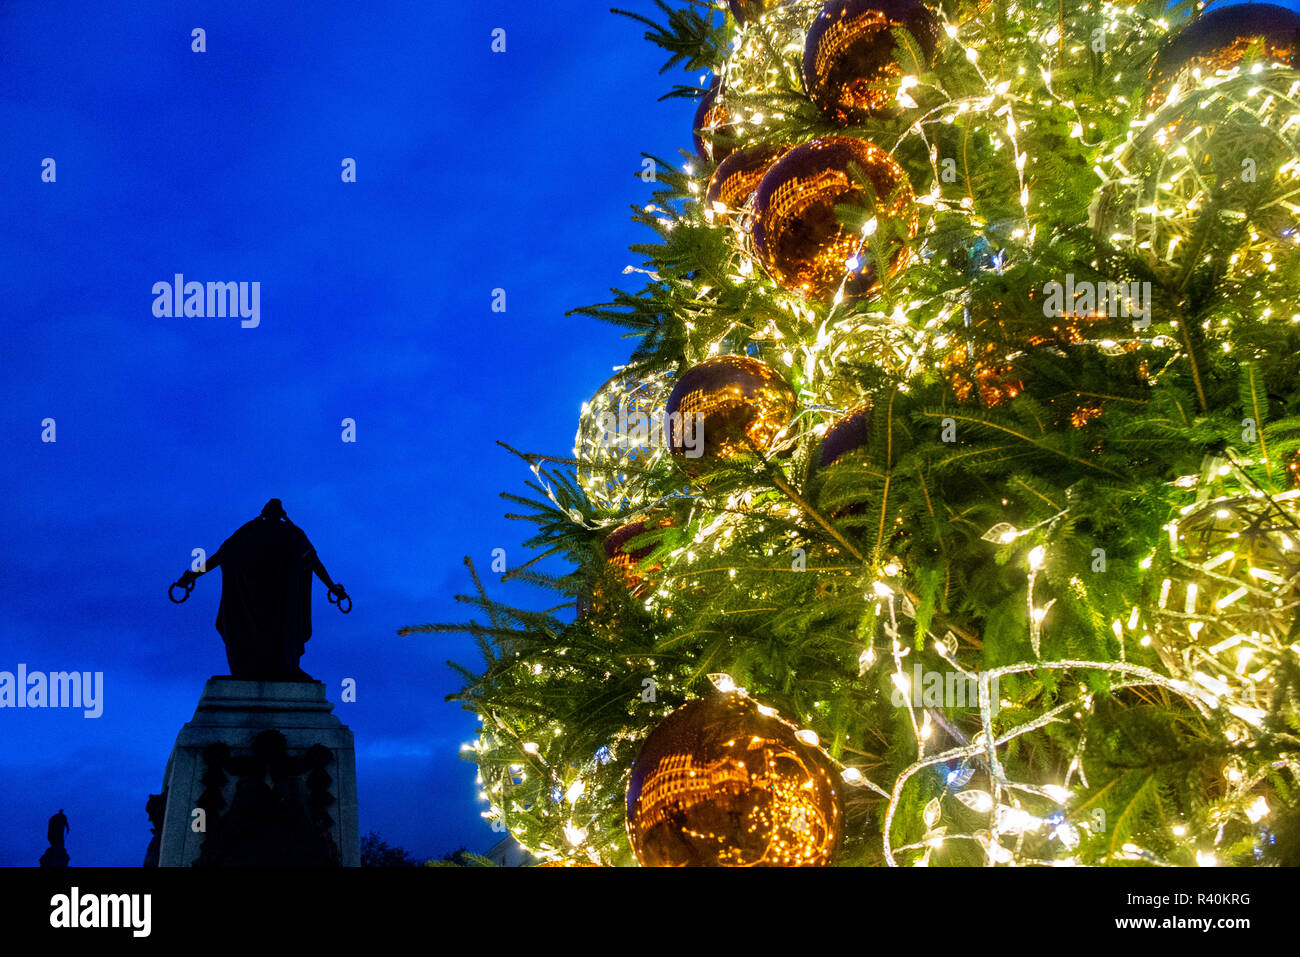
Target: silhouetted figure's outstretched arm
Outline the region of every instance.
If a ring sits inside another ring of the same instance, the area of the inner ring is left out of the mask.
[[[319,557],[313,554],[313,560],[312,569],[328,590],[341,598],[346,596],[346,592],[341,584],[334,582],[329,575]]]
[[[176,584],[185,587],[202,575],[218,567],[221,561],[221,552],[220,548],[211,557],[206,560],[202,571],[195,571],[192,569],[187,569],[178,580]]]
[[[260,517],[261,521],[275,523],[283,522],[297,531],[303,544],[310,549],[310,568],[328,589],[332,602],[338,602],[341,606],[346,599],[347,605],[344,611],[350,610],[351,600],[343,586],[333,580],[306,538],[289,520],[279,499],[272,499],[263,507]],[[205,562],[201,571],[187,569],[172,587],[183,587],[187,594],[198,577],[220,566],[222,562],[222,549],[244,531],[260,524],[258,519],[247,524],[211,556]],[[232,557],[238,565],[238,553]]]
[[[318,556],[313,555],[312,564],[312,570],[332,594],[340,599],[348,597],[346,591],[342,585],[334,582]],[[203,571],[186,570],[178,580],[177,584],[183,587],[205,574],[220,566],[221,560],[221,549],[205,561]]]

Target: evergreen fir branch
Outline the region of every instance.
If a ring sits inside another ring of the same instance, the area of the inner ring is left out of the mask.
[[[923,409],[917,414],[924,419],[936,419],[951,418],[980,429],[1003,433],[1034,449],[1064,458],[1076,465],[1092,471],[1096,471],[1114,478],[1123,478],[1120,474],[1086,459],[1050,446],[1051,436],[1047,435],[1036,438],[984,415],[964,411]]]
[[[562,553],[562,546],[554,545],[544,551],[540,552],[523,564],[508,570],[503,576],[503,581],[509,580],[523,576],[534,565],[547,558]],[[529,578],[528,580],[533,581],[537,578]]]
[[[1123,844],[1127,843],[1135,830],[1139,825],[1139,819],[1148,816],[1154,808],[1159,808],[1159,790],[1157,776],[1153,771],[1143,776],[1141,783],[1121,806],[1120,812],[1115,818],[1111,829],[1111,836],[1108,847],[1109,852],[1112,857],[1116,856]]]
[[[670,57],[660,69],[660,75],[684,61],[684,70],[693,71],[712,66],[717,60],[723,45],[723,27],[714,27],[711,23],[713,8],[708,3],[698,3],[709,12],[703,16],[693,9],[674,9],[663,0],[654,1],[666,18],[666,24],[657,23],[642,14],[611,7],[612,13],[630,18],[648,27],[645,39],[670,53]]]
[[[1252,361],[1242,362],[1241,396],[1243,404],[1248,411],[1255,424],[1255,432],[1263,461],[1271,464],[1265,436],[1265,427],[1268,422],[1268,408],[1266,398],[1263,394],[1263,382],[1256,363]]]
[[[891,27],[890,32],[894,41],[893,56],[895,61],[904,75],[921,76],[929,71],[928,62],[914,36],[905,27]]]
[[[486,592],[478,575],[472,559],[466,555],[463,560],[465,565],[468,569],[475,588],[481,603],[486,604],[489,615],[495,628],[501,628],[499,619],[496,616],[496,612],[489,602]]]
[[[803,100],[803,87],[801,77],[801,68],[796,68],[778,49],[771,34],[766,30],[760,28],[757,32],[759,42],[767,55],[768,62],[780,64],[782,68],[776,73],[780,80],[781,90]]]
[[[553,591],[565,593],[569,593],[570,583],[563,578],[534,571],[529,571],[519,568],[506,573],[503,577],[503,581],[515,579]]]

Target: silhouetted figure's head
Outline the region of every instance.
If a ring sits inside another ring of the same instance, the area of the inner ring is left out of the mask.
[[[261,512],[261,518],[272,520],[287,519],[287,515],[284,510],[281,501],[277,498],[273,498],[266,503]]]

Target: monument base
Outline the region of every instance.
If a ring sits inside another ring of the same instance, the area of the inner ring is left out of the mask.
[[[40,859],[39,866],[44,867],[68,867],[70,861],[70,857],[64,848],[60,847],[50,846],[44,853]]]
[[[353,733],[334,715],[322,682],[245,681],[213,676],[206,684],[193,719],[181,729],[167,763],[161,795],[151,795],[147,807],[155,832],[145,860],[146,866],[269,867],[360,866]]]

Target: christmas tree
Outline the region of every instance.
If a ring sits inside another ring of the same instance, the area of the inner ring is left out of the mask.
[[[402,630],[471,632],[485,656],[456,697],[483,720],[472,751],[491,820],[544,860],[569,863],[926,865],[1273,864],[1300,860],[1300,625],[1300,234],[1300,16],[1281,7],[1014,0],[731,0],[730,5],[657,3],[658,15],[627,13],[687,76],[666,95],[698,99],[694,151],[678,163],[646,155],[634,215],[654,234],[628,272],[644,284],[577,312],[626,329],[635,347],[582,411],[573,456],[518,453],[533,470],[518,518],[536,524],[533,559],[504,573],[557,593],[549,610],[506,607],[471,567],[470,620]]]

